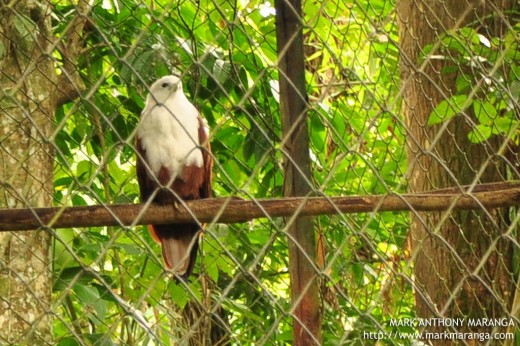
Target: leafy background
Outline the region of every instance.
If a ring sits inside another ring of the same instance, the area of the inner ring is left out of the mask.
[[[238,196],[250,199],[282,196],[281,128],[278,102],[274,4],[267,1],[182,1],[96,0],[84,40],[84,50],[77,67],[87,88],[81,98],[60,108],[56,120],[55,206],[138,202],[138,187],[135,175],[134,132],[148,87],[156,79],[171,72],[182,75],[186,93],[208,121],[215,163],[213,191],[215,196]],[[187,329],[181,310],[193,301],[224,309],[232,344],[292,344],[287,245],[283,221],[261,219],[242,224],[211,224],[207,227],[194,277],[188,285],[175,283],[163,270],[159,246],[154,243],[143,226],[57,229],[54,245],[54,333],[58,345],[136,345],[169,344],[171,339],[182,341]],[[406,167],[404,127],[400,113],[397,32],[394,3],[382,0],[353,2],[320,0],[304,2],[305,42],[313,182],[316,195],[335,196],[400,193],[406,189]],[[414,331],[408,326],[391,327],[389,319],[414,317],[411,263],[407,240],[408,214],[386,212],[315,218],[320,256],[324,345],[361,344],[364,332]],[[430,124],[440,123],[473,106],[479,122],[471,136],[473,142],[513,131],[518,125],[508,99],[518,98],[517,27],[512,27],[505,53],[492,37],[486,38],[466,28],[446,35],[445,49],[456,53],[461,64],[474,69],[460,76],[458,93],[440,105],[430,117]],[[510,75],[493,74],[485,97],[468,95],[474,71],[487,74],[499,59],[512,65]],[[58,35],[75,15],[75,6],[68,0],[55,1],[53,24]],[[64,59],[58,53],[54,53],[58,63]]]

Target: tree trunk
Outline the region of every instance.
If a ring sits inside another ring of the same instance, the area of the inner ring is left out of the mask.
[[[309,149],[309,135],[307,121],[307,95],[305,83],[305,74],[303,40],[302,5],[300,0],[277,0],[275,4],[276,12],[276,27],[280,91],[280,103],[282,122],[282,146],[284,150],[284,197],[303,196],[309,196],[312,192]],[[316,245],[313,218],[308,216],[296,216],[287,226],[289,254],[289,268],[291,284],[291,294],[293,322],[293,345],[302,346],[321,344],[321,319],[319,295],[316,267]]]
[[[55,106],[52,95],[55,88],[55,68],[50,56],[51,32],[50,5],[26,1],[0,2],[0,82],[2,89],[0,96],[0,176],[1,191],[0,208],[31,207],[52,206],[54,150],[48,140],[52,132]],[[4,233],[0,235],[0,344],[46,345],[52,343],[51,318],[51,304],[50,233],[43,231]]]
[[[446,123],[434,126],[426,125],[429,115],[439,103],[457,92],[455,83],[458,71],[446,74],[446,67],[456,67],[456,61],[449,61],[449,56],[441,45],[430,54],[439,56],[446,55],[448,59],[431,59],[425,62],[419,58],[425,46],[439,41],[441,35],[450,29],[459,28],[473,22],[494,32],[487,32],[485,36],[498,35],[503,23],[504,16],[492,16],[492,9],[510,7],[503,1],[495,1],[492,7],[489,1],[427,0],[401,0],[398,4],[398,12],[401,55],[400,65],[403,94],[403,111],[408,130],[409,189],[413,192],[417,192],[467,184],[505,181],[505,164],[499,160],[490,160],[498,151],[502,138],[496,136],[481,144],[470,143],[468,135],[472,128],[471,121],[473,114],[456,116]],[[460,211],[450,213],[448,217],[443,213],[415,213],[412,217],[411,233],[413,252],[416,256],[414,266],[417,315],[422,318],[436,317],[455,318],[502,318],[507,316],[514,290],[512,263],[512,243],[501,237],[508,227],[505,215],[507,211],[501,208],[484,211]],[[491,332],[490,328],[469,326],[465,324],[456,331]],[[443,327],[432,327],[426,331],[439,332],[448,329]],[[451,340],[442,340],[435,344],[451,344]]]

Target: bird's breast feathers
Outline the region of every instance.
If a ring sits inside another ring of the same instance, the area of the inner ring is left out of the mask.
[[[148,104],[141,116],[141,120],[138,126],[137,135],[146,154],[146,160],[152,173],[157,177],[162,167],[167,168],[172,177],[179,177],[185,167],[190,166],[202,167],[204,163],[202,153],[199,147],[199,117],[198,112],[192,104],[186,99],[185,102],[174,100],[161,104],[156,104],[150,107]]]

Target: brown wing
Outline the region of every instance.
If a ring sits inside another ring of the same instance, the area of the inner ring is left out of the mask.
[[[210,198],[212,194],[212,170],[213,160],[207,129],[202,119],[199,116],[199,129],[198,133],[199,137],[199,141],[201,148],[203,156],[203,160],[204,178],[203,182],[200,188],[200,198]]]
[[[142,203],[146,202],[150,196],[154,192],[155,185],[152,180],[149,179],[147,172],[147,164],[145,163],[146,157],[146,151],[142,148],[140,138],[136,135],[135,145],[137,158],[136,161],[136,171],[138,182],[140,189],[140,195]]]
[[[136,151],[136,173],[140,190],[140,198],[142,203],[146,202],[152,194],[156,184],[151,180],[149,178],[147,172],[146,155],[146,151],[142,148],[140,138],[136,135],[135,145]],[[152,237],[156,242],[161,243],[160,239],[156,233],[153,225],[146,225]]]

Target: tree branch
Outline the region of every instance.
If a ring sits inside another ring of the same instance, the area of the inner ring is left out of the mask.
[[[30,230],[41,228],[55,228],[117,226],[131,227],[143,224],[160,224],[190,222],[195,219],[202,223],[239,223],[258,218],[288,217],[295,214],[307,216],[370,212],[396,211],[441,211],[451,209],[455,210],[488,209],[516,206],[520,205],[520,182],[478,185],[473,189],[477,191],[469,193],[463,192],[443,193],[443,191],[453,191],[453,188],[422,194],[385,195],[337,197],[304,197],[269,199],[250,201],[234,198],[220,198],[191,201],[177,207],[170,205],[122,204],[94,206],[14,209],[0,209],[0,232],[7,231]]]

